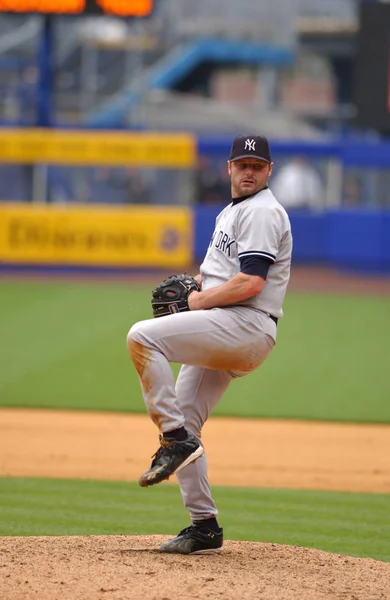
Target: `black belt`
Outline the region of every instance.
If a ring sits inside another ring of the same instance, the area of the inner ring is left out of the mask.
[[[274,321],[277,326],[278,323],[278,318],[273,316],[274,315],[269,315],[270,318]]]

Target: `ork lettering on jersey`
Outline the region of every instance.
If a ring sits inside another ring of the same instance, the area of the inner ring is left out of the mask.
[[[231,247],[236,241],[229,236],[230,235],[221,230],[215,231],[210,242],[210,247],[214,246],[217,249],[223,252],[231,258]]]

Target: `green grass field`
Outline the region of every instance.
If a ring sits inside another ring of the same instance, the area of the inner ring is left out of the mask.
[[[43,407],[145,412],[137,377],[126,350],[126,333],[136,320],[150,318],[150,287],[109,283],[29,282],[0,281],[0,406]],[[290,292],[285,303],[285,317],[280,323],[276,349],[263,366],[253,374],[233,382],[217,410],[216,414],[251,417],[278,417],[367,422],[390,422],[390,389],[388,341],[390,337],[390,302],[384,298],[300,294]],[[390,495],[216,487],[214,493],[227,539],[271,542],[316,548],[340,554],[373,558],[390,562]],[[189,523],[177,485],[164,485],[145,490],[133,483],[12,478],[0,477],[0,536],[124,534],[132,535],[175,534]]]
[[[316,548],[335,553],[361,557],[370,557],[390,563],[390,496],[378,495],[283,490],[230,488],[216,487],[213,494],[223,516],[224,533],[227,539],[270,542]],[[146,490],[133,483],[36,479],[0,478],[0,535],[90,535],[117,534],[136,535],[159,534],[177,534],[179,529],[188,525],[188,516],[182,505],[178,485],[163,485]]]
[[[145,412],[136,374],[127,353],[125,341],[128,329],[137,320],[150,318],[150,286],[121,285],[110,283],[30,282],[12,282],[0,281],[0,405],[69,408]],[[215,414],[252,417],[279,417],[371,422],[390,422],[390,386],[388,341],[390,337],[390,301],[385,298],[301,294],[290,292],[285,303],[285,318],[280,322],[277,347],[264,365],[251,375],[233,382]]]

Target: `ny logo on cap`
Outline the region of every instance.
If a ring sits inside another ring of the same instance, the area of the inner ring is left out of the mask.
[[[245,146],[244,150],[256,151],[255,150],[255,143],[256,143],[254,139],[250,140],[251,139],[247,139],[245,142]]]

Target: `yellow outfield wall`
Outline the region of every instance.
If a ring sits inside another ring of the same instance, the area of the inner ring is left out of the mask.
[[[167,133],[111,131],[59,130],[51,129],[0,129],[0,163],[23,164],[64,164],[72,166],[131,166],[135,167],[184,169],[193,167],[196,163],[197,157],[196,139],[191,135],[184,133]]]
[[[54,265],[109,267],[164,267],[185,268],[193,261],[193,229],[191,209],[184,207],[147,207],[133,206],[119,207],[97,206],[56,206],[44,204],[0,204],[0,262],[7,264]]]

